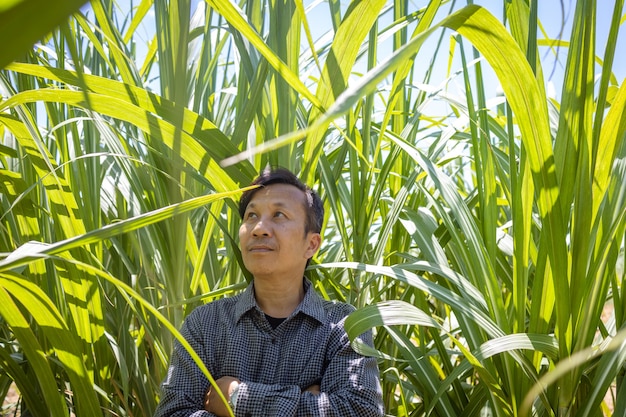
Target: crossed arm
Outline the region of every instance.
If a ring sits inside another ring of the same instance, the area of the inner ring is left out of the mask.
[[[236,406],[234,411],[236,416],[264,417],[275,416],[286,417],[313,416],[322,415],[332,417],[378,417],[383,416],[383,411],[378,369],[375,359],[361,356],[353,350],[346,334],[341,337],[340,347],[333,355],[326,367],[321,379],[304,388],[297,385],[269,384],[243,380],[231,375],[222,376],[216,380],[218,386],[228,401],[235,383],[239,384]],[[212,387],[183,347],[179,345],[174,350],[167,378],[162,387],[162,399],[154,417],[220,417],[229,415],[227,407]],[[186,337],[197,351],[202,351],[202,347],[194,343],[189,332]],[[371,334],[364,334],[365,343],[371,344]]]
[[[236,416],[291,416],[298,417],[322,415],[332,417],[379,417],[383,415],[382,400],[378,383],[378,370],[374,359],[362,357],[354,352],[349,345],[338,353],[328,367],[319,385],[315,384],[303,389],[295,385],[272,385],[242,381],[230,376],[222,377],[216,381],[227,399],[234,385],[239,384],[235,413]],[[213,390],[210,388],[205,398],[205,409],[219,417],[224,417],[229,415],[224,403]]]
[[[230,415],[228,410],[223,400],[211,386],[205,396],[204,408],[209,412],[218,417],[226,417]],[[230,402],[235,388],[240,386],[242,382],[236,378],[228,376],[224,376],[216,380],[217,385],[226,400]],[[320,395],[320,385],[314,384],[304,390],[304,391],[309,392],[314,395]]]

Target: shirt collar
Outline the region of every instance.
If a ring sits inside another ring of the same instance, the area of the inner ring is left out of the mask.
[[[325,311],[323,306],[324,300],[317,294],[309,280],[305,278],[304,280],[305,294],[303,300],[290,316],[290,318],[295,316],[300,313],[305,314],[322,323],[324,323],[326,319]],[[236,319],[238,322],[243,315],[252,309],[257,309],[261,311],[257,304],[254,294],[254,281],[252,281],[240,296],[236,303],[235,311]]]

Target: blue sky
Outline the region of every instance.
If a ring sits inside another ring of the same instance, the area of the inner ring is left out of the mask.
[[[538,0],[538,12],[539,20],[549,38],[557,38],[562,31],[562,39],[568,39],[572,28],[572,22],[576,0]],[[567,48],[561,48],[558,52],[558,56],[554,56],[554,51],[547,48],[541,48],[542,66],[548,89],[556,92],[557,96],[562,84],[563,70],[567,56]],[[313,9],[308,19],[314,38],[320,37],[331,28],[331,24],[328,15],[328,7],[325,0],[304,0],[305,6]],[[597,56],[602,58],[615,2],[607,0],[597,0]],[[617,55],[613,65],[613,71],[619,83],[623,82],[626,75],[626,61],[618,51],[626,49],[626,29],[623,28],[618,41]],[[502,21],[504,0],[475,0],[473,3],[483,6]],[[425,0],[412,0],[409,4],[410,11],[415,11],[429,3]],[[379,61],[386,59],[385,50],[390,50],[390,46],[380,46]],[[153,34],[154,29],[147,25],[143,29],[147,41]],[[131,0],[119,0],[118,3],[122,9],[127,10],[131,4]],[[460,8],[469,2],[460,0],[455,2],[455,8]],[[192,11],[195,10],[200,0],[192,0]],[[442,62],[436,65],[446,65],[448,57],[443,57]],[[447,3],[441,9],[444,14],[449,8]],[[349,0],[340,2],[347,7]],[[425,49],[435,46],[431,45],[424,45]],[[537,37],[544,38],[540,32]],[[423,56],[429,56],[427,50]],[[153,20],[149,15],[147,20]],[[496,81],[493,88],[497,88]],[[595,67],[598,72],[601,68]],[[303,36],[303,43],[306,41]],[[132,4],[137,5],[136,1]]]

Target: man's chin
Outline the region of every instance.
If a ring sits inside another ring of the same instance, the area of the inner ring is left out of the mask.
[[[251,265],[246,265],[246,269],[256,278],[259,277],[263,277],[270,276],[274,273],[274,269],[276,269],[270,265],[260,265],[259,263],[255,263]]]

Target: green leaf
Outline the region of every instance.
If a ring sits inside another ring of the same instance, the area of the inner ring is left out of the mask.
[[[56,255],[75,248],[85,247],[93,243],[108,239],[123,233],[127,233],[190,211],[201,207],[217,200],[233,196],[253,187],[248,187],[243,189],[219,194],[213,194],[197,197],[128,219],[120,221],[82,235],[50,244],[39,244],[36,250],[16,251],[9,257],[0,262],[0,271],[6,271],[27,263],[42,256]]]
[[[33,368],[41,387],[43,397],[51,413],[61,416],[68,416],[68,411],[62,397],[58,395],[56,383],[43,349],[30,328],[26,319],[19,311],[9,294],[20,300],[21,304],[27,308],[54,348],[70,377],[78,399],[79,410],[83,411],[98,409],[99,405],[92,389],[92,382],[85,368],[81,352],[80,344],[76,339],[76,335],[71,333],[63,322],[58,312],[43,292],[37,287],[19,275],[3,271],[0,275],[0,313],[11,327],[25,352],[25,356]],[[88,408],[82,409],[84,403]]]
[[[0,39],[11,40],[10,42],[5,42],[0,52],[0,69],[27,52],[34,44],[62,23],[73,13],[79,9],[87,0],[73,0],[58,2],[51,2],[47,0],[12,0],[0,2]]]
[[[231,178],[242,184],[248,184],[254,176],[254,171],[249,164],[244,164],[224,172],[215,162],[235,153],[237,149],[229,139],[210,121],[191,111],[144,89],[100,77],[83,74],[82,80],[87,88],[94,93],[39,89],[35,92],[23,92],[0,104],[0,108],[8,108],[15,105],[36,101],[45,101],[63,103],[87,108],[134,124],[145,132],[154,136],[153,140],[160,141],[174,148],[173,138],[181,128],[181,155],[184,160],[205,174],[217,189],[223,191],[236,188]],[[24,64],[13,64],[9,67],[15,71],[78,86],[82,85],[81,80],[74,72],[47,67]],[[179,112],[184,113],[179,125],[173,125]]]
[[[352,341],[366,331],[377,326],[402,325],[415,325],[438,328],[442,327],[431,316],[414,306],[406,302],[398,300],[392,300],[364,307],[350,314],[346,320],[345,327],[347,333],[351,341]]]

